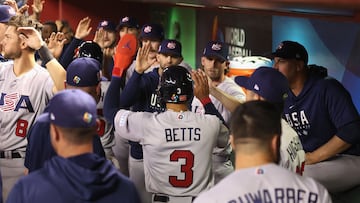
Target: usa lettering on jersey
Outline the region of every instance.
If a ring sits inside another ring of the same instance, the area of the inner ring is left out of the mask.
[[[273,192],[267,189],[259,190],[257,192],[253,193],[246,193],[236,198],[226,202],[230,203],[254,203],[277,202],[299,202],[316,203],[319,201],[318,194],[301,189],[289,188],[274,188]]]
[[[34,111],[33,106],[31,103],[29,96],[25,95],[20,95],[17,93],[11,93],[9,94],[5,93],[1,93],[0,104],[0,111],[3,112],[19,111],[19,109],[27,109],[28,111],[33,113]]]
[[[290,113],[286,113],[285,116],[285,117],[287,121],[294,130],[296,130],[299,136],[304,136],[308,135],[308,131],[310,128],[310,123],[308,118],[304,110],[299,110],[301,111],[295,111]]]

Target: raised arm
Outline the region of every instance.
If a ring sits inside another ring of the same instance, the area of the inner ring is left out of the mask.
[[[65,87],[64,82],[66,79],[66,71],[61,65],[52,55],[47,47],[45,42],[42,39],[40,34],[35,28],[31,27],[19,27],[18,30],[21,33],[23,33],[19,36],[24,39],[28,46],[34,49],[39,51],[39,54],[47,69],[54,83],[53,93],[64,89]]]
[[[128,34],[123,37],[118,44],[119,48],[115,55],[115,60],[119,61],[114,66],[112,74],[112,79],[110,83],[109,87],[105,96],[104,105],[104,109],[103,107],[105,117],[108,122],[113,123],[116,113],[120,107],[119,103],[120,99],[121,78],[123,74],[129,66],[132,61],[134,56],[136,52],[137,43],[136,36]],[[126,44],[129,46],[122,46]]]

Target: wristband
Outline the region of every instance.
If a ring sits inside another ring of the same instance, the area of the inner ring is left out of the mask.
[[[41,59],[45,65],[54,58],[53,56],[47,47],[45,43],[44,45],[42,45],[38,51],[39,54]]]
[[[210,103],[211,103],[211,99],[208,97],[204,97],[206,98],[200,99],[200,101],[202,104],[204,106]]]

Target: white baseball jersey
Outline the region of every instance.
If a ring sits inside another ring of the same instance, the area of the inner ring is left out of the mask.
[[[282,129],[281,141],[280,150],[280,157],[281,155],[280,164],[281,166],[299,174],[300,175],[302,175],[304,170],[305,164],[305,151],[304,151],[300,140],[298,135],[294,129],[288,124],[286,120],[282,119],[281,121]]]
[[[201,203],[224,202],[231,203],[254,202],[295,202],[318,203],[331,203],[332,201],[326,189],[320,184],[311,178],[300,176],[275,164],[267,164],[261,166],[242,169],[236,171],[225,178],[211,189],[202,193],[195,199],[194,203]]]
[[[102,145],[106,154],[107,155],[112,154],[112,148],[115,144],[114,137],[113,127],[111,123],[107,122],[103,115],[103,109],[105,96],[108,88],[110,84],[110,81],[102,81],[100,82],[101,88],[101,96],[99,101],[97,105],[98,117],[100,123],[98,126],[97,132],[100,137]]]
[[[16,150],[25,152],[27,141],[26,136],[27,132],[34,122],[37,116],[43,112],[48,102],[53,95],[53,82],[47,70],[36,64],[34,68],[28,72],[18,77],[16,77],[13,71],[13,63],[1,63],[0,74],[0,89],[1,93],[0,104],[0,150],[3,151]]]
[[[223,146],[226,145],[229,135],[228,129],[224,126],[216,116],[210,115],[200,115],[189,111],[181,112],[176,112],[169,110],[162,113],[134,112],[124,110],[120,110],[115,117],[115,136],[122,136],[127,139],[138,142],[143,146],[145,175],[145,182],[147,191],[154,193],[159,193],[174,196],[196,196],[202,191],[210,188],[213,184],[213,177],[211,164],[212,150],[217,145]]]
[[[233,96],[240,101],[245,101],[246,96],[242,88],[234,82],[234,80],[228,77],[225,77],[224,81],[220,83],[217,87],[218,88],[223,91],[232,96]],[[210,94],[210,98],[215,107],[219,112],[222,116],[225,122],[228,124],[230,119],[231,113],[231,112],[226,109],[221,102],[211,95]],[[192,103],[192,111],[196,113],[205,113],[205,110],[203,106],[199,100],[195,97]]]

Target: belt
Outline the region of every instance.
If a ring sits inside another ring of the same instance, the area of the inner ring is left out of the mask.
[[[9,159],[18,158],[22,158],[21,154],[19,152],[13,151],[0,151],[0,158],[5,158]]]
[[[153,197],[153,202],[166,202],[164,203],[170,202],[170,199],[173,198],[175,197],[171,197],[171,198],[167,195],[159,194],[154,194]],[[197,197],[183,197],[184,198],[189,198],[189,199],[191,198],[191,202]],[[178,200],[182,198],[182,197],[177,197],[175,198],[178,199]]]

